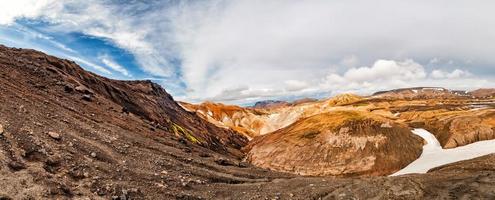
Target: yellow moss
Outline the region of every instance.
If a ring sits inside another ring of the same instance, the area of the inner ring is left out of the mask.
[[[191,134],[186,132],[185,135],[188,140],[193,143],[201,143],[200,141]]]
[[[194,143],[201,143],[201,141],[195,137],[194,136],[191,131],[184,128],[177,124],[172,122],[171,128],[175,135],[179,136],[183,136],[191,142]]]

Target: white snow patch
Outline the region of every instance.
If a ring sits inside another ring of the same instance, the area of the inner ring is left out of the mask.
[[[412,132],[426,140],[427,144],[423,146],[423,151],[421,156],[416,160],[401,170],[391,175],[392,176],[396,176],[405,174],[416,173],[425,173],[429,170],[433,168],[447,164],[453,163],[459,161],[466,160],[490,154],[495,152],[495,140],[482,141],[459,147],[451,149],[442,149],[441,145],[434,135],[427,131],[423,129],[414,129]]]

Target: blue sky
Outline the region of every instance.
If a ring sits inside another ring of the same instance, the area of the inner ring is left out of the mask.
[[[0,3],[0,43],[8,46],[37,49],[53,55],[73,60],[88,70],[110,78],[126,80],[139,79],[148,79],[159,83],[178,100],[197,102],[208,100],[245,105],[259,100],[270,99],[289,100],[302,97],[324,98],[343,92],[351,92],[365,95],[376,91],[401,87],[426,86],[436,86],[468,90],[483,87],[494,87],[495,59],[492,54],[495,50],[495,16],[491,8],[495,7],[495,2],[486,0],[473,2],[444,0],[406,2],[389,0],[367,1],[351,0],[343,2],[320,0],[304,1],[288,0],[284,1],[238,0],[171,1],[53,0],[18,0]]]

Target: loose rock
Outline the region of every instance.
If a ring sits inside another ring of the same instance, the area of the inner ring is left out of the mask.
[[[19,171],[25,169],[26,169],[26,165],[24,163],[16,161],[10,161],[12,162],[8,163],[9,168],[10,168],[15,171]]]
[[[82,96],[82,99],[86,101],[92,101],[92,99],[91,95],[86,94]]]
[[[222,158],[219,158],[214,161],[219,165],[226,166],[234,166],[237,164],[231,160]]]
[[[77,86],[75,89],[76,91],[86,94],[90,94],[94,93],[87,88],[87,87],[80,85],[81,86]]]
[[[70,93],[74,91],[74,89],[69,85],[65,85],[64,87],[64,91],[68,93]]]
[[[55,132],[48,132],[48,135],[52,138],[56,140],[60,140],[61,138],[60,134],[59,134]]]
[[[386,122],[386,123],[381,124],[381,128],[392,128],[392,124],[391,126],[390,122]]]

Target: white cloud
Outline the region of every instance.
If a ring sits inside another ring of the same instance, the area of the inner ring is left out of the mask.
[[[435,57],[435,58],[430,59],[429,63],[427,64],[437,64],[440,60],[439,59]]]
[[[413,83],[421,84],[415,80],[426,80],[431,66],[425,67],[407,59],[428,60],[436,56],[444,60],[473,58],[479,62],[495,62],[490,53],[494,48],[485,46],[481,50],[477,44],[481,39],[495,42],[495,29],[485,30],[491,23],[486,16],[482,17],[481,13],[491,16],[492,11],[486,7],[495,3],[487,1],[482,4],[440,1],[431,2],[419,1],[414,2],[384,1],[376,2],[348,1],[344,2],[324,1],[272,1],[242,0],[226,2],[187,4],[175,10],[172,26],[183,61],[184,81],[195,90],[188,95],[194,97],[216,95],[233,83],[241,83],[258,89],[267,88],[275,89],[286,87],[285,80],[298,80],[307,82],[315,85],[314,80],[324,78],[325,71],[342,72],[340,78],[353,82],[341,85],[346,88],[365,87],[374,84],[376,80],[384,80],[383,84],[394,86],[404,86]],[[355,68],[358,64],[371,63],[380,58],[405,61],[379,61],[370,67]],[[473,20],[477,25],[470,28],[485,27],[474,33],[463,25],[473,24]],[[474,12],[465,12],[466,5],[472,8]],[[332,91],[340,89],[336,87],[326,87]],[[297,93],[288,91],[285,95]],[[449,3],[449,7],[445,8],[444,3]],[[420,9],[422,14],[416,14]]]
[[[439,84],[466,87],[490,86],[490,82],[474,77],[495,72],[493,68],[481,66],[494,66],[494,45],[482,45],[495,41],[495,30],[493,24],[495,1],[483,0],[478,2],[442,0],[434,1],[400,1],[390,0],[368,1],[329,1],[325,0],[303,1],[292,0],[282,1],[243,0],[228,1],[218,0],[196,1],[156,1],[148,2],[134,1],[118,5],[108,1],[90,0],[70,1],[60,0],[25,9],[16,9],[14,4],[1,3],[0,10],[14,10],[14,13],[0,15],[0,23],[10,23],[17,18],[28,17],[34,18],[39,17],[54,24],[53,31],[81,32],[88,35],[105,38],[132,53],[143,70],[154,75],[173,78],[185,82],[187,87],[182,100],[222,99],[226,101],[236,99],[273,98],[291,95],[309,95],[322,92],[334,92],[344,90],[366,92],[386,88]],[[113,70],[123,73],[120,67],[106,64]],[[463,65],[462,60],[470,60],[469,66]],[[484,79],[494,79],[491,75]]]
[[[455,79],[469,76],[472,74],[469,72],[464,70],[458,69],[456,69],[451,72],[449,72],[442,70],[436,69],[438,70],[433,70],[431,74],[431,77],[435,79]]]
[[[398,62],[391,60],[380,60],[376,61],[372,67],[368,67],[352,68],[347,71],[344,76],[348,80],[360,82],[369,81],[384,80],[388,80],[392,79],[397,80],[405,80],[403,81],[419,79],[426,77],[426,73],[423,66],[409,59],[403,62]]]
[[[286,81],[285,82],[286,86],[286,90],[289,91],[299,91],[305,89],[309,87],[309,84],[307,82],[298,80],[288,80]]]
[[[161,23],[164,18],[162,11],[160,16],[156,16],[159,12],[149,13],[145,13],[141,16],[133,16],[129,14],[134,12],[144,5],[152,7],[152,3],[139,2],[132,4],[122,4],[122,5],[96,0],[74,1],[61,0],[52,2],[48,7],[41,10],[40,18],[53,23],[50,31],[65,32],[80,32],[90,36],[103,38],[132,53],[143,70],[157,76],[171,77],[175,71],[174,66],[170,63],[174,60],[168,49],[170,45],[164,45],[163,41],[165,41],[164,34],[166,34],[165,27]]]
[[[100,55],[99,58],[103,64],[104,64],[109,67],[113,70],[118,72],[125,76],[130,77],[131,77],[130,73],[122,66],[113,60],[110,56],[106,55]]]
[[[344,92],[353,92],[366,95],[376,91],[398,88],[425,86],[435,86],[444,87],[452,89],[464,89],[477,88],[487,86],[493,87],[495,85],[490,83],[490,81],[473,77],[471,73],[465,70],[457,69],[450,72],[437,69],[432,70],[430,74],[425,70],[424,66],[411,59],[406,59],[405,61],[383,60],[378,60],[370,67],[351,68],[342,74],[332,73],[328,74],[320,83],[317,90],[320,91],[328,91],[334,94]]]
[[[55,0],[10,0],[8,1],[2,1],[0,8],[0,25],[11,25],[16,19],[23,18],[31,18],[40,16],[45,8],[51,3]]]
[[[357,56],[353,55],[349,56],[347,56],[342,59],[340,63],[342,66],[349,67],[356,67],[359,63],[359,58]]]
[[[253,89],[246,86],[241,86],[241,87],[229,89],[224,90],[217,95],[211,98],[207,98],[207,100],[218,101],[225,101],[230,102],[228,101],[250,100],[255,100],[260,98],[261,97],[275,97],[279,95],[280,95],[281,90],[267,89]]]
[[[97,71],[107,75],[112,75],[112,72],[111,72],[107,69],[99,65],[95,64],[94,63],[78,57],[66,55],[65,57],[74,61],[82,64],[83,65],[90,67],[95,70],[97,70]]]

